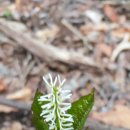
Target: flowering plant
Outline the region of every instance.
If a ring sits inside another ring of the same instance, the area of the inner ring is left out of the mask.
[[[55,77],[55,80],[53,81],[52,77],[49,73],[50,82],[49,83],[45,77],[43,77],[43,79],[46,84],[49,91],[50,92],[46,95],[44,95],[39,91],[36,92],[32,106],[32,110],[33,122],[35,125],[37,130],[82,130],[83,126],[90,111],[93,105],[94,99],[94,92],[92,91],[89,95],[81,97],[78,101],[73,102],[72,104],[65,101],[71,97],[71,95],[72,95],[70,90],[63,90],[63,88],[62,87],[65,81],[65,79],[63,80],[61,80],[60,76]]]

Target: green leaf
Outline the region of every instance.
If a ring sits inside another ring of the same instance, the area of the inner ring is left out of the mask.
[[[38,98],[43,94],[38,91],[37,90],[32,104],[32,121],[35,126],[37,130],[49,130],[48,124],[46,123],[40,115],[42,110],[41,107],[42,103],[41,105],[38,101]]]
[[[71,109],[68,110],[68,113],[72,115],[74,120],[73,126],[74,128],[74,130],[82,130],[84,125],[89,113],[92,108],[94,101],[94,90],[89,94],[87,95],[82,97],[78,100],[72,103],[72,105]]]

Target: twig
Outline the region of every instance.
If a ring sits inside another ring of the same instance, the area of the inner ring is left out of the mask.
[[[100,90],[100,86],[99,88],[95,83],[91,83],[92,85],[99,94],[103,99],[105,102],[108,102],[105,92],[101,89]]]
[[[87,37],[83,36],[74,26],[70,24],[67,20],[64,19],[60,22],[72,32],[80,39],[83,41],[84,47],[85,45],[88,49],[92,50],[92,45],[91,47],[88,43],[88,41]]]
[[[31,56],[30,53],[28,53],[27,58],[28,59],[25,59],[26,62],[23,67],[23,72],[20,73],[22,73],[21,77],[23,86],[26,84],[26,80],[28,75],[34,66],[35,62],[36,61],[29,61],[31,60]]]
[[[116,47],[112,54],[111,59],[113,61],[115,61],[120,53],[125,50],[130,50],[130,44],[129,39],[129,35],[127,34],[124,38],[122,42]]]
[[[18,32],[14,30],[9,27],[8,22],[4,20],[0,20],[0,31],[10,38],[14,40],[15,42],[16,43],[29,51],[33,54],[37,56],[43,60],[47,62],[54,61],[58,61],[69,65],[78,67],[81,66],[87,67],[89,66],[97,69],[97,67],[99,71],[100,67],[94,60],[93,60],[89,57],[85,56],[82,54],[78,53],[74,51],[70,51],[56,47],[52,45],[50,45],[43,43],[40,41],[36,39],[35,39],[28,34],[28,35],[21,32]]]
[[[70,24],[67,20],[64,19],[60,22],[65,26],[71,31],[79,38],[84,41],[84,37],[74,26]]]

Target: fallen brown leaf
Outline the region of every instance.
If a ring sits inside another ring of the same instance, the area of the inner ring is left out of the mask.
[[[17,110],[16,109],[8,106],[2,105],[0,105],[0,112],[7,113],[13,112]]]
[[[16,121],[14,121],[10,123],[8,123],[7,127],[6,125],[0,130],[23,130],[23,126],[20,122]]]
[[[58,33],[59,31],[59,30],[58,26],[54,25],[49,28],[45,28],[47,29],[37,31],[36,35],[45,42],[46,42],[50,39],[54,39]]]
[[[0,82],[0,92],[2,92],[6,90],[6,87],[3,81],[1,79]]]
[[[17,91],[13,93],[7,95],[6,97],[7,99],[16,100],[22,100],[29,99],[31,97],[31,93],[32,93],[30,88],[24,88],[22,89]]]
[[[113,22],[117,22],[118,20],[118,16],[114,9],[114,8],[109,5],[105,5],[103,8],[105,15]]]
[[[105,123],[108,124],[113,125],[118,127],[122,127],[125,128],[130,129],[130,108],[126,107],[128,106],[120,105],[116,105],[113,109],[107,112],[103,113],[93,112],[91,116],[92,116],[92,118]]]
[[[97,46],[97,49],[98,47],[102,54],[103,54],[109,57],[111,56],[112,52],[112,48],[109,46],[103,43],[99,43]]]

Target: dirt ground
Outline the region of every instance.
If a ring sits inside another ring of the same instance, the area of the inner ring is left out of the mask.
[[[85,125],[89,127],[90,130],[96,130],[96,127],[101,130],[130,130],[130,35],[130,1],[124,0],[116,1],[118,0],[40,0],[0,0],[0,130],[35,130],[35,129],[31,121],[31,111],[30,106],[37,88],[42,88],[43,93],[46,93],[46,89],[41,76],[47,76],[49,72],[54,76],[58,74],[67,79],[64,88],[71,89],[73,94],[71,102],[90,92],[91,88],[95,88],[95,101],[93,109],[89,117],[89,123]]]

